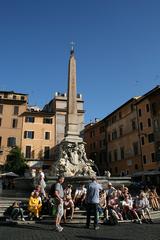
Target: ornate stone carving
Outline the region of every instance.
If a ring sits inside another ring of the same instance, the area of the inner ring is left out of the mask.
[[[58,147],[57,160],[54,166],[55,166],[55,169],[54,170],[56,175],[62,174],[65,176],[89,176],[97,174],[93,171],[92,166],[94,166],[94,162],[90,159],[87,159],[86,153],[85,150],[84,142],[77,143],[69,142],[64,141],[63,143],[62,141]]]

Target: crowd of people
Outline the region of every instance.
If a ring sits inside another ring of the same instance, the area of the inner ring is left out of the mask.
[[[64,223],[73,219],[75,210],[86,210],[87,214],[86,221],[86,227],[89,228],[92,214],[94,217],[94,229],[98,230],[100,219],[102,224],[116,224],[120,221],[125,220],[130,220],[139,224],[146,223],[152,223],[150,212],[151,209],[156,210],[160,210],[160,200],[155,187],[150,188],[146,188],[140,191],[139,195],[133,197],[130,193],[129,189],[123,185],[119,188],[115,188],[110,181],[106,189],[102,189],[102,186],[97,181],[96,177],[93,177],[91,183],[90,182],[86,188],[84,184],[80,184],[74,191],[71,184],[68,184],[63,190],[64,176],[59,176],[56,183],[52,185],[49,191],[46,191],[45,175],[42,170],[39,173],[35,183],[35,188],[30,195],[27,208],[28,212],[28,216],[30,220],[34,219],[40,219],[43,214],[55,216],[56,231],[60,232],[64,229],[61,225],[62,218]],[[23,221],[25,221],[23,208],[19,204],[15,202],[10,213],[10,217],[13,219],[19,218]]]

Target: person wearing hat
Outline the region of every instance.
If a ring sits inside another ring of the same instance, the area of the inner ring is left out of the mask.
[[[107,195],[106,199],[107,197],[107,204],[108,202],[108,201],[111,197],[113,192],[117,190],[113,187],[111,182],[108,182],[108,186],[106,192],[106,197]]]

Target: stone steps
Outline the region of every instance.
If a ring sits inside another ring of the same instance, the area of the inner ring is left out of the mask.
[[[8,198],[10,199],[4,197],[2,198],[1,196],[0,201],[0,221],[4,221],[5,219],[3,214],[6,208],[7,208],[12,205],[13,202],[16,201],[26,201],[29,199],[27,198],[21,198],[21,199],[16,197],[12,198]],[[75,210],[74,215],[72,221],[71,221],[69,217],[67,220],[67,224],[77,224],[77,223],[81,224],[85,224],[86,222],[86,211],[84,210]],[[45,224],[53,224],[53,223],[55,220],[56,219],[52,216],[47,215],[43,215],[41,220],[33,221],[29,221],[30,223],[35,222]],[[160,218],[160,211],[150,211],[152,219],[155,219]],[[125,220],[124,221],[120,221],[121,223],[132,222],[129,220]],[[27,216],[26,219],[27,221]],[[100,220],[101,222],[101,217]],[[17,221],[20,222],[22,221]]]
[[[9,198],[5,197],[0,197],[0,217],[1,217],[5,216],[3,215],[4,211],[16,201],[18,202],[25,201],[28,199],[26,198],[13,197]]]

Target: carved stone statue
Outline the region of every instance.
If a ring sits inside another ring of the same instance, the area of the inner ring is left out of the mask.
[[[64,141],[66,142],[61,142],[60,146],[59,147],[58,157],[55,166],[55,171],[56,175],[62,174],[65,176],[89,176],[97,174],[93,171],[92,167],[94,164],[94,163],[91,159],[87,159],[84,144],[83,142],[79,143],[71,143]]]

